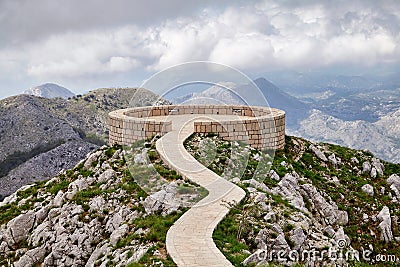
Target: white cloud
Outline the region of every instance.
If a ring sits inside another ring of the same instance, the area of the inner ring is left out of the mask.
[[[328,1],[283,2],[279,1],[233,3],[229,6],[213,9],[212,3],[200,12],[193,13],[196,8],[190,7],[191,13],[187,16],[170,8],[168,12],[179,15],[175,17],[165,17],[161,22],[141,24],[128,19],[129,12],[125,13],[119,24],[116,22],[105,28],[106,21],[97,18],[102,26],[86,28],[73,27],[57,33],[52,32],[38,39],[13,47],[12,42],[0,49],[0,73],[12,65],[15,72],[24,73],[30,77],[50,80],[89,77],[107,77],[115,74],[132,72],[139,70],[156,71],[172,65],[195,60],[210,60],[229,65],[247,71],[264,71],[276,68],[318,68],[333,65],[359,64],[361,66],[371,66],[390,62],[400,63],[400,1],[382,1],[379,5],[372,1],[345,1],[333,4]],[[113,20],[118,20],[118,16],[112,15]],[[177,0],[176,9],[181,2]]]

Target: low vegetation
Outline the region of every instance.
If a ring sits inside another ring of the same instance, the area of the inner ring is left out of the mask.
[[[354,150],[331,144],[315,144],[328,156],[334,155],[341,163],[335,164],[329,160],[325,162],[318,158],[309,148],[312,143],[301,138],[287,136],[285,148],[276,152],[272,162],[269,157],[270,152],[266,153],[266,157],[260,160],[258,156],[264,153],[247,147],[248,155],[247,164],[242,176],[238,176],[243,181],[254,179],[261,181],[270,189],[276,187],[283,176],[295,172],[305,179],[303,183],[311,183],[316,189],[324,194],[328,200],[336,203],[340,210],[346,211],[348,215],[348,223],[344,227],[344,232],[350,238],[352,248],[361,251],[371,245],[373,246],[374,254],[395,255],[400,259],[400,241],[387,243],[380,240],[379,220],[374,219],[383,207],[387,206],[392,213],[393,218],[398,218],[400,214],[399,204],[390,197],[391,188],[386,180],[391,174],[400,174],[400,165],[382,161],[384,168],[384,174],[372,178],[370,172],[363,172],[363,162],[372,162],[373,156],[370,152]],[[231,211],[214,232],[214,239],[218,247],[235,266],[241,266],[244,259],[257,249],[254,239],[260,229],[271,227],[270,221],[263,219],[265,213],[255,206],[248,187],[239,181],[238,185],[248,191],[246,198],[237,206],[231,206]],[[223,176],[232,167],[229,159],[233,150],[239,143],[224,141],[214,135],[195,134],[189,138],[185,145],[188,150],[199,160],[205,160],[202,156],[210,147],[216,151],[213,159],[207,159],[207,165],[210,169]],[[269,205],[279,207],[276,220],[282,228],[286,236],[294,227],[289,222],[294,213],[299,212],[286,199],[258,188],[257,190],[266,194],[269,199]],[[258,165],[265,160],[270,166],[270,170],[275,172],[280,178],[272,177],[267,170],[263,171]],[[361,187],[366,184],[373,185],[375,195],[371,196],[364,192]],[[399,226],[395,219],[392,225],[393,235],[399,237]],[[353,262],[353,266],[371,266],[367,264]],[[396,266],[391,263],[374,263],[383,266]],[[303,215],[313,218],[316,214],[308,214]],[[228,180],[233,178],[225,175]],[[311,204],[306,202],[306,207]],[[286,238],[289,245],[290,239]]]

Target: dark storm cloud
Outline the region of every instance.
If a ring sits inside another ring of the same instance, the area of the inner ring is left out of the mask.
[[[75,31],[116,27],[120,25],[133,24],[141,26],[146,26],[159,23],[165,19],[172,18],[183,15],[189,15],[199,11],[204,7],[210,4],[211,1],[205,1],[197,0],[193,1],[175,0],[162,1],[156,0],[137,1],[125,0],[41,0],[37,1],[23,0],[2,0],[0,3],[0,43],[3,45],[17,45],[26,42],[32,42],[40,39],[52,34],[70,31]],[[220,4],[224,4],[221,0]]]

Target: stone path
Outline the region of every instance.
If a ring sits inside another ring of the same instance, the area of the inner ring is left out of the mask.
[[[157,119],[163,119],[172,120],[172,130],[157,141],[156,148],[164,162],[174,169],[184,177],[204,187],[209,191],[209,195],[202,200],[180,217],[170,229],[167,234],[166,241],[167,251],[178,266],[220,266],[222,267],[233,266],[218,249],[213,241],[212,236],[214,230],[218,223],[225,217],[229,210],[224,204],[224,202],[239,201],[244,198],[245,193],[242,189],[214,173],[193,158],[186,150],[183,145],[184,140],[192,134],[194,130],[194,120],[208,120],[204,118],[198,118],[202,115],[177,115]],[[206,115],[210,120],[210,116],[217,120],[238,118],[238,116]]]

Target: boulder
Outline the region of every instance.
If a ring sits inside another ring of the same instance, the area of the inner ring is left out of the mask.
[[[85,266],[88,267],[93,267],[98,258],[102,255],[107,255],[111,250],[108,243],[106,243],[102,245],[97,247],[93,252],[90,257],[88,261],[87,261]]]
[[[88,155],[87,159],[84,164],[84,168],[88,169],[91,168],[92,164],[96,161],[97,161],[99,157],[99,156],[104,152],[100,150],[98,151],[97,151],[93,153],[89,154],[89,157]]]
[[[117,176],[116,172],[112,169],[107,169],[107,170],[100,174],[97,180],[98,180],[99,183],[106,182],[116,177]]]
[[[270,170],[269,175],[270,178],[276,180],[276,181],[280,181],[281,179],[279,176],[274,170]]]
[[[64,197],[65,197],[64,193],[60,190],[52,201],[52,206],[57,207],[61,207],[63,204],[65,200]]]
[[[377,172],[376,168],[374,167],[372,167],[370,174],[371,178],[376,178],[378,173]]]
[[[268,255],[266,255],[266,251],[262,249],[259,249],[245,259],[242,263],[245,266],[253,264],[257,265],[265,262],[264,258],[265,259],[268,259]]]
[[[334,153],[332,154],[328,157],[329,162],[336,168],[341,164],[342,164],[341,160],[338,156],[337,158],[336,156]]]
[[[302,195],[300,193],[300,187],[298,183],[297,178],[291,174],[287,173],[278,184],[274,189],[273,187],[272,192],[281,196],[285,199],[296,208],[305,212],[309,212],[308,211],[305,206]]]
[[[328,203],[325,199],[317,190],[313,185],[309,184],[305,184],[300,186],[301,190],[301,194],[311,202],[314,209],[318,211],[327,224],[334,225],[338,224],[339,225],[346,225],[348,222],[348,215],[346,211],[342,211],[338,209],[337,205],[334,203]]]
[[[366,184],[361,187],[362,191],[369,195],[369,196],[373,196],[374,194],[374,190],[373,186],[369,184]]]
[[[290,236],[290,240],[292,241],[294,245],[293,249],[298,249],[302,246],[306,239],[306,235],[305,235],[303,230],[300,228],[296,228]]]
[[[384,165],[381,163],[380,159],[374,158],[372,160],[372,165],[376,170],[379,175],[382,176],[384,175]]]
[[[121,214],[119,213],[114,213],[111,218],[107,221],[106,226],[106,230],[108,233],[112,233],[115,229],[119,228],[119,227],[123,221],[123,218]]]
[[[16,244],[22,242],[22,241],[27,239],[28,235],[28,234],[32,229],[35,223],[36,217],[35,213],[32,211],[30,211],[25,214],[21,214],[7,223],[7,230],[6,234],[9,238],[8,243],[11,244]]]
[[[114,246],[116,245],[119,240],[127,234],[129,230],[129,226],[126,224],[124,224],[120,226],[120,227],[113,231],[110,237],[110,244]]]
[[[15,262],[13,266],[16,267],[22,267],[33,266],[38,263],[43,261],[44,258],[46,254],[46,249],[44,245],[43,246],[32,249],[28,251],[16,262]]]
[[[168,214],[177,210],[181,205],[180,197],[177,197],[178,193],[177,189],[177,185],[178,184],[174,183],[169,184],[163,189],[147,197],[142,203],[144,207],[147,214],[151,214],[161,212],[164,214]]]
[[[393,241],[392,224],[391,220],[390,211],[388,207],[386,206],[384,206],[382,210],[379,213],[377,217],[381,222],[378,227],[380,228],[381,232],[381,240],[386,242],[390,242]]]
[[[352,163],[355,164],[359,164],[359,161],[356,157],[352,157],[351,160]]]
[[[362,166],[363,170],[362,169],[363,173],[370,173],[371,169],[371,165],[368,161],[364,161],[366,162],[363,162]]]
[[[319,149],[313,145],[311,144],[309,147],[310,150],[321,160],[325,162],[328,161],[328,160],[323,152]]]

